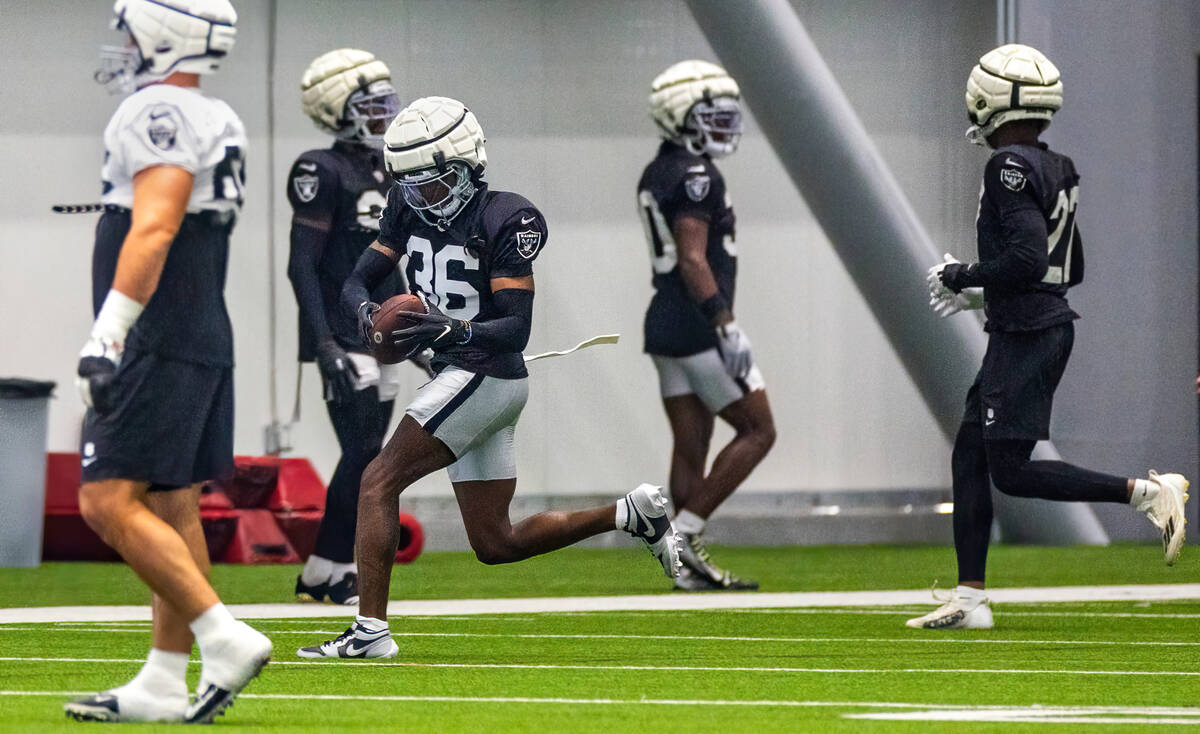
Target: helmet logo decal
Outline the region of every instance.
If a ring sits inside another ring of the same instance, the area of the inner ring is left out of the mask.
[[[711,178],[706,174],[700,174],[698,175],[692,175],[685,179],[684,186],[688,198],[695,202],[701,202],[708,194],[711,187]]]

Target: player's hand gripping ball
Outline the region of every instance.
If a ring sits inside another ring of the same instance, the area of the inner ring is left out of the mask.
[[[415,344],[396,340],[391,332],[411,326],[415,323],[405,315],[409,313],[426,313],[427,309],[421,299],[412,294],[401,294],[388,299],[373,316],[368,334],[369,345],[372,356],[382,364],[395,364],[411,357]]]

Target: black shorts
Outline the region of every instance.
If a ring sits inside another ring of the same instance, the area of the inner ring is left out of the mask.
[[[174,489],[233,475],[233,399],[232,368],[171,360],[147,352],[127,351],[115,382],[116,408],[103,416],[90,409],[84,419],[81,440],[82,482],[116,479],[151,482],[151,490]]]
[[[967,395],[963,423],[982,423],[985,439],[1048,440],[1054,393],[1065,370],[1072,349],[1074,334],[1073,322],[1063,324],[1032,332],[992,332],[981,368]]]

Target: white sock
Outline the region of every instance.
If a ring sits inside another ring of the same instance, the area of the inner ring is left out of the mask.
[[[986,590],[963,585],[958,585],[955,589],[955,594],[961,601],[966,602],[968,607],[972,609],[981,603],[986,600]]]
[[[195,636],[198,646],[204,648],[211,640],[224,634],[231,626],[235,625],[237,621],[222,603],[218,602],[204,612],[190,623],[189,626]]]
[[[615,524],[616,530],[627,530],[629,520],[628,513],[627,500],[623,499],[616,502]]]
[[[331,566],[331,570],[328,581],[331,586],[342,581],[347,574],[357,572],[356,565],[354,562],[344,563],[331,562],[327,561]]]
[[[380,619],[356,615],[356,622],[370,632],[376,632],[384,630],[388,630],[388,622]]]
[[[1134,486],[1129,503],[1134,508],[1139,511],[1145,511],[1157,496],[1160,490],[1159,485],[1147,479],[1134,479]]]
[[[678,513],[673,522],[674,525],[679,532],[691,535],[702,533],[706,525],[706,520],[688,510],[683,510]]]
[[[313,554],[307,560],[301,574],[301,580],[304,585],[309,586],[315,586],[324,583],[329,582],[334,568],[334,562]]]
[[[189,659],[189,654],[180,652],[175,652],[152,648],[148,654],[146,662],[130,684],[153,690],[159,686],[170,687],[182,687],[186,690],[186,675]]]

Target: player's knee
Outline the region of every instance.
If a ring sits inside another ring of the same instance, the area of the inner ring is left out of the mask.
[[[510,563],[520,559],[521,557],[516,548],[502,539],[472,540],[472,548],[478,560],[485,565],[496,565]]]
[[[377,456],[368,462],[362,474],[361,489],[361,496],[368,497],[382,497],[392,493],[398,494],[410,483],[405,480],[402,467],[397,467],[388,462],[382,460]]]
[[[997,490],[1007,495],[1020,497],[1028,495],[1026,484],[1022,481],[1020,468],[1007,465],[990,468],[990,477]]]
[[[765,454],[772,448],[776,441],[777,435],[775,427],[771,420],[757,426],[754,432],[753,437],[760,450]]]
[[[120,513],[120,503],[113,493],[93,485],[85,484],[79,490],[78,497],[81,515],[87,524],[91,528],[103,537],[106,530],[115,524]]]

